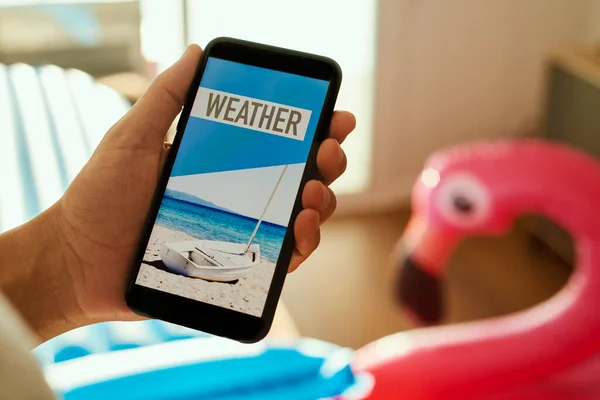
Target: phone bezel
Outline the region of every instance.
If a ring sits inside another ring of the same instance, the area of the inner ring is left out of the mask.
[[[245,343],[254,343],[265,337],[270,330],[295,246],[294,236],[292,227],[298,214],[302,209],[301,195],[305,185],[310,179],[321,179],[316,168],[316,157],[319,146],[328,136],[329,126],[341,83],[342,75],[339,65],[334,61],[326,57],[232,38],[222,37],[213,40],[206,47],[201,57],[193,80],[188,91],[183,109],[177,128],[177,133],[166,161],[141,238],[125,297],[128,307],[137,314],[154,319],[158,319]],[[135,284],[149,239],[160,207],[186,125],[209,57],[217,58],[328,81],[329,85],[304,172],[266,301],[262,316],[258,317]]]

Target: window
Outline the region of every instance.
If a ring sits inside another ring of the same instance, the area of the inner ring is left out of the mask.
[[[325,55],[334,59],[341,65],[344,77],[337,108],[351,110],[357,117],[357,129],[344,145],[350,161],[347,172],[333,187],[340,194],[353,194],[362,192],[368,187],[371,174],[372,104],[374,80],[375,18],[377,0],[307,0],[292,2],[273,0],[255,0],[251,1],[235,0],[197,0],[186,2],[155,0],[142,0],[142,43],[144,54],[148,59],[156,63],[159,71],[169,65],[180,56],[186,42],[196,43],[203,47],[213,38],[220,36],[228,36]]]

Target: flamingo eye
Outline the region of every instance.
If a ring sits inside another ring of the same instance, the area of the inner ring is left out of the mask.
[[[474,207],[473,203],[466,197],[461,195],[457,195],[452,199],[453,203],[453,207],[454,207],[456,212],[464,214],[467,214],[473,211]]]
[[[467,174],[457,174],[450,177],[446,178],[440,187],[439,198],[439,206],[441,213],[448,221],[461,226],[474,225],[480,223],[488,217],[490,209],[490,204],[488,192],[478,179],[471,175]]]

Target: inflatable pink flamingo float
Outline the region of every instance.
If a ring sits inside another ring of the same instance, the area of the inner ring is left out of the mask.
[[[383,338],[359,350],[353,367],[356,372],[368,372],[375,380],[369,399],[528,399],[600,399],[600,245],[600,162],[580,152],[554,143],[534,140],[515,140],[476,144],[443,151],[430,157],[413,191],[413,216],[404,237],[408,255],[401,270],[398,294],[405,310],[419,322],[430,325],[441,320],[441,281],[448,256],[464,236],[471,235],[499,235],[505,233],[519,214],[534,212],[544,214],[571,233],[577,245],[577,267],[567,285],[549,301],[514,315],[464,324],[423,328]]]

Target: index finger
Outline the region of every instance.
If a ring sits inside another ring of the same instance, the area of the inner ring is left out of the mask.
[[[347,111],[335,111],[331,119],[329,137],[337,140],[340,144],[343,143],[346,138],[354,129],[356,125],[356,121],[355,116],[351,113]]]

